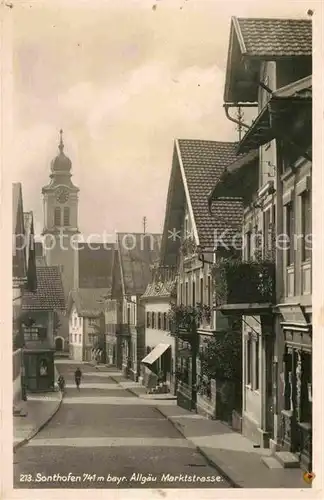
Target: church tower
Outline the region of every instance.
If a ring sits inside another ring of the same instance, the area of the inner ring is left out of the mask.
[[[42,188],[43,200],[44,226],[43,231],[46,261],[48,266],[60,266],[66,299],[72,289],[78,288],[78,236],[79,232],[78,225],[78,195],[79,189],[72,182],[71,177],[72,161],[64,154],[63,131],[60,131],[59,154],[51,161],[50,183]]]

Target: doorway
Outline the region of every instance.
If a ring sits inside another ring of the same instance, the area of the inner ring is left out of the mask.
[[[55,342],[55,350],[60,352],[63,351],[63,345],[64,345],[62,337],[56,337]]]

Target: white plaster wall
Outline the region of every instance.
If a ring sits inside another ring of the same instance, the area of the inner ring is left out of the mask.
[[[253,386],[247,384],[246,375],[246,361],[247,357],[246,348],[246,343],[244,340],[251,328],[244,323],[243,330],[243,368],[242,372],[243,376],[243,416],[245,416],[257,423],[259,428],[261,427],[262,417],[262,400],[261,396],[263,387],[262,374],[265,367],[263,365],[262,346],[261,337],[259,336],[260,341],[259,344],[259,386],[258,390],[254,390]],[[252,328],[260,335],[261,333],[261,328],[257,321],[252,317],[245,317],[245,319]],[[254,370],[252,371],[252,380],[255,376]],[[255,363],[252,357],[252,359],[253,367]]]
[[[70,345],[73,351],[75,351],[75,347],[82,351],[83,341],[83,318],[78,316],[77,309],[73,306],[70,313],[69,322],[69,337]],[[75,322],[76,319],[76,324]]]
[[[160,343],[166,343],[170,344],[173,339],[165,330],[160,330],[156,328],[149,328],[145,324],[145,345],[148,346],[153,347]],[[145,304],[145,319],[147,312],[162,313],[168,313],[170,307],[168,301],[165,300],[160,302],[157,301],[148,303]],[[157,318],[155,321],[157,327]]]
[[[21,376],[19,373],[19,375],[13,382],[13,402],[15,403],[19,400],[21,399]]]
[[[145,325],[145,346],[148,346],[152,348],[161,343],[170,344],[172,351],[172,356],[175,357],[175,342],[173,337],[167,333],[170,333],[164,330],[160,330],[156,328],[149,328]],[[156,313],[160,312],[161,314],[168,313],[170,307],[168,299],[165,300],[152,302],[145,304],[145,319],[147,312],[152,312]],[[157,327],[157,319],[155,322]]]

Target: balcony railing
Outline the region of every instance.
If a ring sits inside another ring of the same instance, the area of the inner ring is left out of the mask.
[[[228,305],[243,304],[257,304],[274,303],[275,299],[275,266],[273,262],[267,261],[256,261],[244,262],[232,259],[225,259],[215,264],[213,271],[213,275],[216,304],[217,307]]]
[[[194,306],[177,305],[173,304],[169,312],[170,331],[171,335],[185,337],[195,335],[198,328],[202,328],[210,325],[211,317],[211,309],[209,306],[198,303]]]

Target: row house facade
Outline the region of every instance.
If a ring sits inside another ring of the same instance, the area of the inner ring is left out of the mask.
[[[67,313],[69,320],[69,339],[70,359],[82,362],[83,361],[91,362],[96,361],[105,362],[105,340],[104,313],[106,301],[109,299],[111,291],[109,288],[80,288],[70,292],[67,307]],[[94,355],[99,353],[100,350],[100,357]]]
[[[32,212],[24,213],[23,206],[22,186],[20,182],[12,184],[12,195],[13,211],[12,220],[13,224],[12,229],[13,242],[12,247],[12,291],[13,309],[12,313],[13,319],[13,336],[12,340],[13,348],[13,401],[14,409],[26,396],[25,369],[23,356],[24,338],[22,328],[22,307],[24,294],[28,292],[35,292],[37,288],[37,282],[35,258],[34,243],[34,233],[33,216]]]
[[[25,381],[27,390],[34,392],[41,391],[54,390],[55,384],[54,358],[55,348],[55,335],[59,326],[58,319],[58,314],[64,312],[66,305],[62,280],[60,270],[58,266],[36,266],[37,290],[34,292],[29,291],[24,294],[22,301],[22,330],[24,338],[24,350]]]
[[[216,248],[218,238],[224,238],[229,245],[240,230],[243,212],[242,199],[228,198],[209,204],[209,194],[227,166],[237,161],[236,152],[237,143],[197,140],[175,140],[172,165],[168,194],[161,250],[161,265],[177,266],[177,310],[181,313],[187,311],[201,311],[198,323],[192,333],[181,327],[175,330],[177,346],[176,372],[178,381],[177,388],[178,404],[190,409],[205,412],[206,402],[199,395],[199,384],[202,377],[200,358],[199,353],[204,350],[206,342],[215,337],[220,338],[234,326],[223,315],[214,309],[213,277],[212,270],[218,257],[223,253],[221,248],[219,252]]]
[[[288,466],[297,462],[311,471],[312,378],[311,373],[312,304],[311,299],[311,195],[312,91],[311,77],[312,67],[312,28],[309,20],[247,19],[232,18],[224,97],[227,117],[232,120],[229,109],[254,106],[257,116],[251,126],[239,123],[247,129],[237,149],[237,154],[255,155],[256,161],[242,164],[239,168],[230,170],[213,193],[213,200],[232,192],[245,200],[243,227],[243,262],[236,277],[236,283],[244,277],[244,271],[249,270],[245,281],[251,293],[239,296],[235,294],[217,308],[229,317],[233,314],[241,315],[243,323],[243,433],[258,445],[272,448],[280,462]],[[283,456],[281,450],[293,452]]]
[[[131,233],[118,233],[113,265],[111,298],[106,302],[105,311],[105,326],[106,348],[108,363],[116,366],[128,377],[135,381],[139,380],[141,361],[145,355],[145,316],[144,305],[140,300],[152,276],[151,267],[157,259],[159,255],[161,235],[157,234]]]

